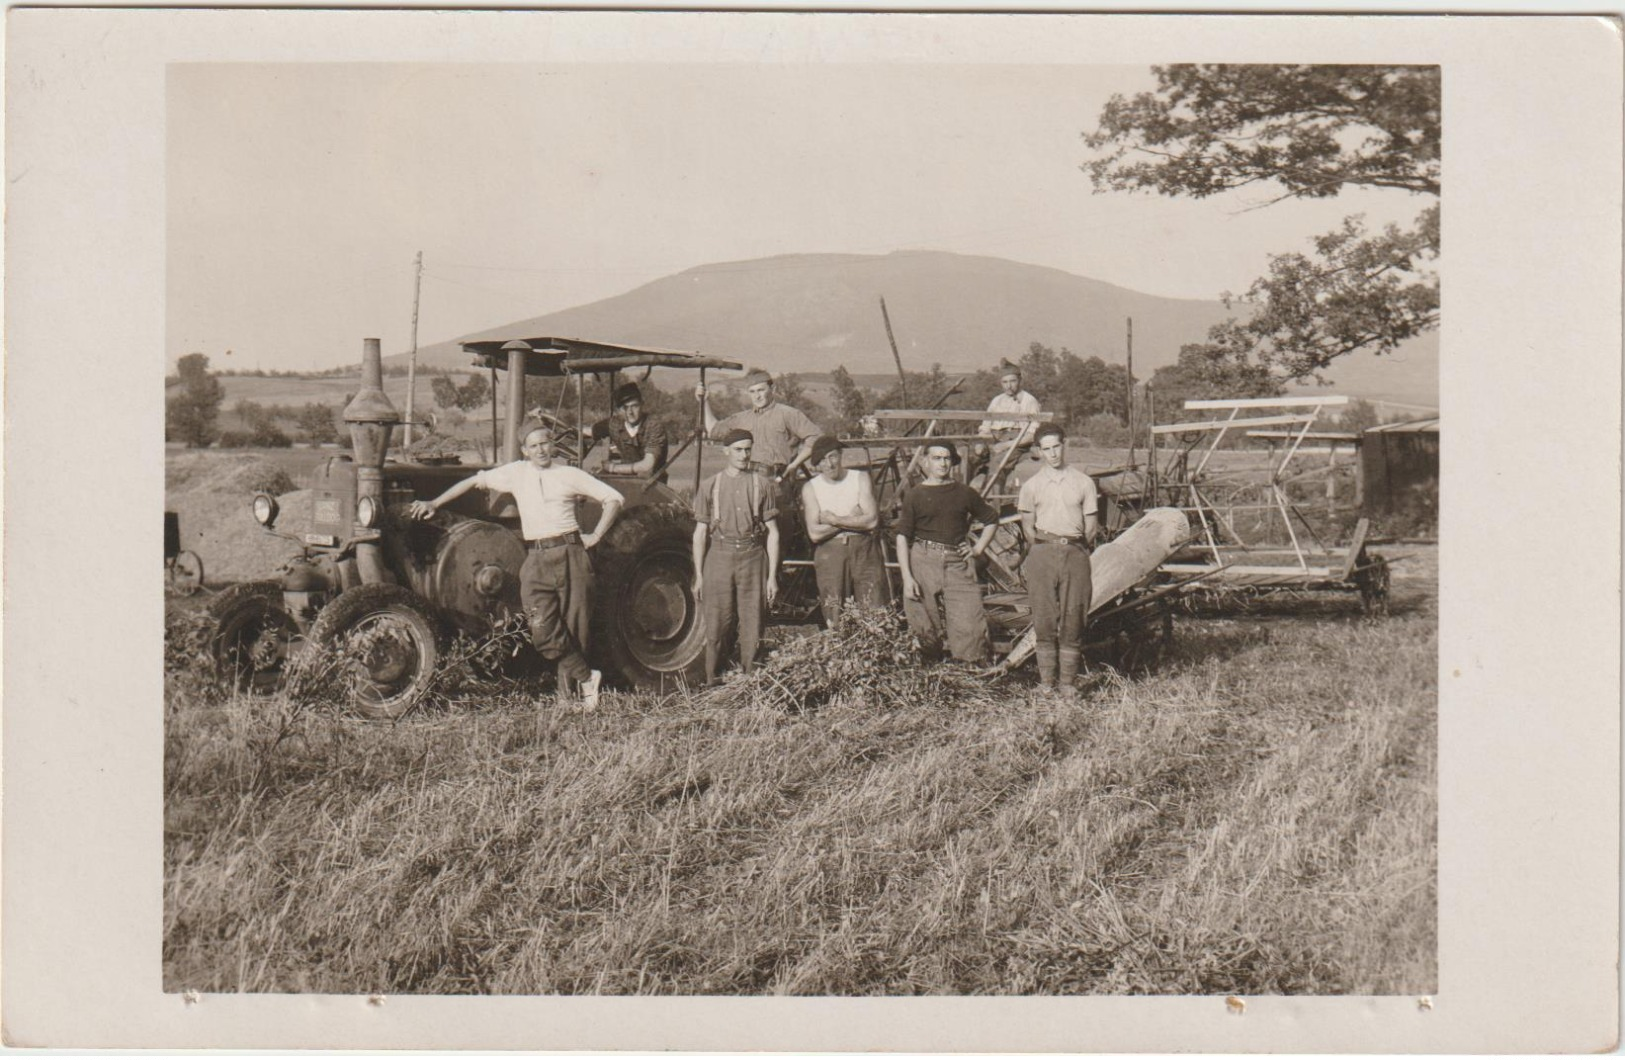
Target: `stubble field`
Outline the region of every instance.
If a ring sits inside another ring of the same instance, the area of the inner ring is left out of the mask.
[[[991,684],[961,671],[902,666],[896,625],[786,640],[768,667],[713,692],[664,696],[609,694],[593,714],[561,707],[541,688],[468,688],[395,724],[360,721],[317,699],[256,701],[210,696],[188,671],[183,643],[172,641],[166,704],[164,985],[166,990],[579,994],[1429,993],[1436,987],[1436,569],[1428,549],[1397,568],[1391,616],[1366,620],[1354,598],[1280,599],[1244,612],[1182,616],[1173,649],[1153,671],[1121,676],[1098,665],[1076,701],[1041,694],[1022,673]]]

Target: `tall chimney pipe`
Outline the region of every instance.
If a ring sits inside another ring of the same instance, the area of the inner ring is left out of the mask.
[[[520,340],[514,340],[504,344],[503,349],[507,354],[508,417],[504,427],[502,457],[500,462],[505,463],[520,460],[520,428],[525,417],[524,400],[526,359],[532,348],[528,344]]]
[[[349,425],[354,459],[357,469],[357,498],[370,497],[381,506],[384,498],[382,470],[392,430],[402,419],[382,389],[381,340],[367,337],[364,341],[361,387],[343,413],[343,419]],[[363,581],[368,583],[392,580],[382,562],[376,543],[361,543],[356,546],[357,562]]]

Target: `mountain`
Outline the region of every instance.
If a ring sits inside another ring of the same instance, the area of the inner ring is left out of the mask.
[[[1126,318],[1133,318],[1136,375],[1142,377],[1175,360],[1182,344],[1204,340],[1208,327],[1232,315],[1219,301],[1160,298],[1055,269],[994,258],[927,251],[901,251],[883,255],[793,255],[699,266],[604,300],[466,335],[460,341],[505,337],[556,336],[702,352],[778,372],[824,373],[842,365],[854,373],[893,373],[894,367],[878,302],[884,296],[904,366],[921,371],[938,362],[948,371],[970,371],[1023,355],[1032,341],[1116,363],[1124,361]],[[1436,341],[1355,366],[1327,392],[1379,391],[1389,400],[1429,404],[1437,401],[1437,346]],[[430,370],[467,368],[468,358],[453,341],[420,349],[418,366]],[[1391,373],[1388,361],[1405,359],[1405,371]],[[406,354],[385,359],[400,364]]]

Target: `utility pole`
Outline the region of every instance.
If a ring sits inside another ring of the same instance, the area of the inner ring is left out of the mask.
[[[411,353],[409,362],[404,437],[404,447],[409,450],[413,442],[414,407],[415,391],[415,375],[418,347],[418,326],[422,268],[422,250],[416,254],[414,300],[411,336]]]
[[[1127,317],[1127,384],[1126,423],[1130,442],[1128,463],[1132,466],[1135,458],[1136,444],[1134,429],[1134,384],[1133,361],[1133,332],[1132,317]]]
[[[894,337],[888,311],[883,296],[879,300],[889,344],[899,376],[899,403],[906,408],[908,404],[906,386],[906,377]]]

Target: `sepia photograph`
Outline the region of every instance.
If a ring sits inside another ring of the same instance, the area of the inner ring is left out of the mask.
[[[1418,994],[1435,991],[1439,228],[1442,130],[1438,66],[1267,65],[810,67],[194,64],[168,73],[164,983],[168,990],[572,994]]]
[[[1517,67],[1517,20],[1388,19],[595,12],[37,12],[12,22],[8,90],[8,633],[6,922],[52,903],[55,928],[7,933],[6,974],[106,949],[107,1025],[72,1034],[71,1000],[26,977],[5,1011],[8,1043],[401,1048],[1270,1051],[1599,1048],[1618,1007],[1619,27],[1588,18],[1523,20],[1537,48]],[[86,665],[84,625],[44,615],[58,601],[95,601],[119,623],[111,656]],[[46,392],[86,402],[84,440],[45,422]],[[84,198],[58,157],[115,158]],[[1510,1032],[1506,998],[1548,996],[1566,1000]],[[85,570],[28,561],[57,537]],[[1566,86],[1607,67],[1585,107]],[[72,54],[105,76],[63,80]],[[1509,68],[1523,88],[1484,95]],[[101,515],[60,519],[88,495]]]

